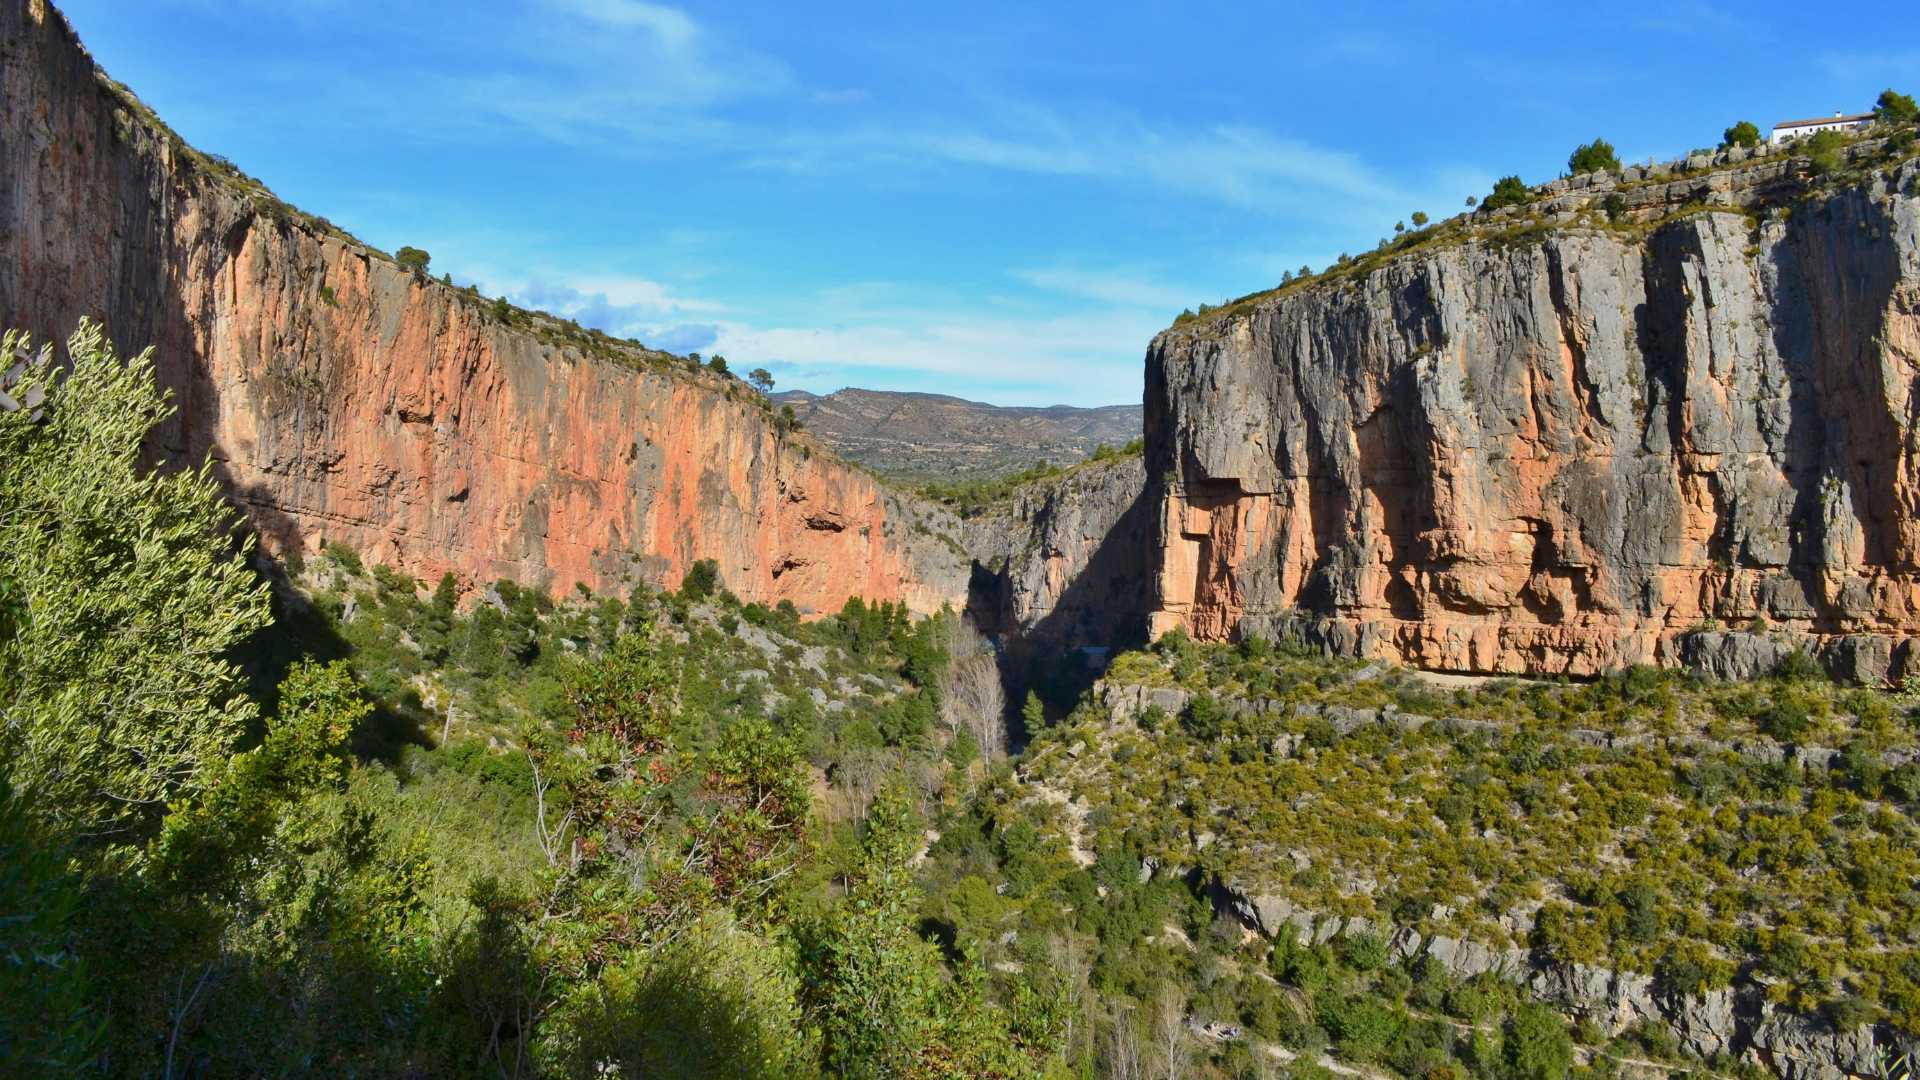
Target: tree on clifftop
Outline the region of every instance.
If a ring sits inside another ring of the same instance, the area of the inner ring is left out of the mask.
[[[748,374],[748,381],[754,388],[762,393],[771,393],[775,384],[774,378],[766,368],[756,368]]]
[[[403,268],[417,275],[425,274],[431,260],[430,254],[425,250],[410,246],[403,246],[394,253],[395,261]]]
[[[1874,111],[1876,118],[1884,122],[1898,124],[1912,123],[1920,119],[1920,105],[1916,105],[1915,99],[1910,95],[1898,93],[1890,88],[1883,91],[1878,97]]]
[[[1742,120],[1726,129],[1723,135],[1722,147],[1757,147],[1761,141],[1761,134],[1757,126],[1750,121]]]
[[[1523,183],[1517,175],[1509,175],[1496,181],[1492,191],[1481,206],[1488,211],[1496,210],[1506,206],[1523,205],[1532,199],[1531,190]]]
[[[1568,168],[1571,174],[1577,174],[1601,171],[1617,171],[1622,167],[1612,145],[1604,139],[1597,138],[1590,143],[1577,147],[1569,157]]]

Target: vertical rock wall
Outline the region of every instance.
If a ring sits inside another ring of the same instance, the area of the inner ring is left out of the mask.
[[[1542,213],[1550,227],[1436,244],[1344,280],[1294,289],[1160,334],[1148,351],[1146,418],[1149,469],[1157,486],[1155,625],[1217,639],[1244,630],[1300,632],[1342,650],[1456,671],[1588,673],[1630,662],[1677,662],[1688,649],[1742,647],[1735,629],[1787,636],[1866,676],[1900,667],[1920,624],[1920,481],[1915,422],[1920,402],[1920,165],[1877,157],[1863,178],[1815,189],[1795,162],[1772,160],[1668,185],[1621,186],[1625,228],[1595,217],[1600,191],[1570,192]]]
[[[44,338],[63,338],[83,315],[99,318],[124,352],[151,346],[180,411],[154,441],[158,456],[190,464],[210,455],[272,552],[313,551],[334,540],[429,580],[448,570],[471,582],[507,578],[554,588],[620,589],[632,579],[671,584],[698,558],[716,558],[726,584],[744,598],[828,611],[851,595],[904,600],[919,610],[964,602],[968,563],[942,534],[958,527],[941,509],[907,502],[820,451],[807,437],[777,435],[752,394],[719,378],[670,370],[671,358],[607,339],[592,339],[540,317],[503,325],[485,300],[412,274],[324,223],[285,206],[236,170],[194,152],[96,68],[59,13],[40,0],[0,0],[0,320]]]

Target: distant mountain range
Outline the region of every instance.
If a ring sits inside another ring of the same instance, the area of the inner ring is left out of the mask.
[[[850,388],[822,396],[796,390],[773,394],[774,405],[791,405],[805,426],[847,459],[884,475],[916,480],[981,479],[1014,473],[1041,463],[1065,464],[1085,459],[1102,443],[1117,448],[1142,435],[1142,407],[1135,404],[1088,408],[1065,406],[1007,408],[938,394],[876,391]]]

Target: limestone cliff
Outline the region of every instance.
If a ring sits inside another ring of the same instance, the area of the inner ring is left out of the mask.
[[[161,375],[180,409],[153,449],[166,460],[195,463],[210,453],[271,552],[310,551],[336,540],[426,579],[450,570],[469,582],[508,578],[555,588],[619,589],[630,579],[672,584],[696,558],[717,558],[726,584],[744,598],[830,610],[855,594],[928,608],[964,601],[968,564],[945,534],[958,527],[941,509],[906,502],[799,436],[778,434],[752,393],[720,377],[690,373],[676,359],[535,315],[498,311],[477,296],[416,276],[321,220],[288,208],[235,168],[188,148],[133,97],[100,73],[60,15],[41,0],[3,0],[0,20],[0,321],[60,339],[84,316],[98,317],[123,351],[155,345]]]
[[[1398,256],[1255,299],[1161,333],[1148,350],[1145,421],[1156,518],[1155,628],[1184,625],[1203,638],[1291,628],[1345,651],[1458,671],[1586,673],[1631,662],[1667,662],[1764,632],[1810,643],[1836,665],[1873,677],[1904,664],[1920,615],[1920,168],[1905,151],[1869,139],[1837,173],[1815,179],[1807,162],[1774,152],[1558,182],[1534,206],[1450,224]]]
[[[1150,570],[1152,508],[1145,497],[1146,475],[1141,457],[1133,456],[1079,466],[1064,474],[1025,486],[1003,507],[965,523],[962,540],[976,560],[969,611],[979,626],[991,632],[1020,635],[1049,646],[1108,645],[1143,638],[1152,582]]]

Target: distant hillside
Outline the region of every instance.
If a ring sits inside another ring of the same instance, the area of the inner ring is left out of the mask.
[[[1101,407],[1003,407],[936,394],[875,391],[849,388],[822,396],[794,390],[773,395],[775,405],[791,405],[804,425],[843,456],[882,474],[912,479],[977,479],[1011,474],[1041,463],[1063,464],[1086,459],[1101,443],[1117,447],[1141,436],[1142,408],[1136,404]]]

